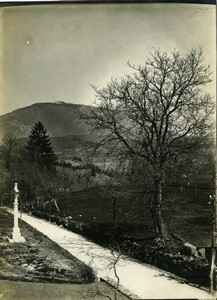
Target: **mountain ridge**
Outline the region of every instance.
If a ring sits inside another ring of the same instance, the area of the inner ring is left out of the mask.
[[[2,137],[7,133],[13,133],[20,138],[28,136],[32,128],[37,121],[41,121],[46,128],[48,132],[51,137],[60,137],[69,135],[80,136],[85,136],[90,135],[90,128],[84,121],[80,119],[79,110],[83,107],[87,107],[86,105],[80,104],[67,103],[62,101],[58,101],[54,102],[41,102],[35,103],[25,107],[16,109],[9,113],[0,116],[0,130]]]

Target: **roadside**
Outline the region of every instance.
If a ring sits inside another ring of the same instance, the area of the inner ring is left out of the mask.
[[[91,268],[86,265],[50,239],[23,221],[19,221],[20,231],[27,241],[24,243],[9,243],[8,238],[11,237],[13,222],[13,215],[0,208],[0,300],[34,300],[38,299],[43,300],[70,300],[68,299],[77,300],[83,299],[92,300],[99,300],[104,299],[104,296],[119,300],[126,300],[129,299],[105,283],[97,281]]]
[[[82,300],[101,300],[105,299],[118,300],[129,300],[129,298],[116,291],[105,283],[99,282],[100,283],[82,284],[55,284],[43,283],[21,282],[0,280],[0,299],[3,300]]]
[[[117,279],[120,280],[120,286],[129,290],[128,295],[132,297],[132,294],[144,299],[178,299],[182,298],[215,299],[215,296],[211,296],[208,292],[197,287],[191,286],[176,278],[171,274],[146,264],[142,264],[131,260],[125,257],[118,257],[118,253],[112,253],[107,249],[105,249],[91,242],[79,235],[43,220],[30,216],[26,214],[22,214],[22,219],[38,230],[42,232],[54,241],[86,264],[91,266],[95,271],[97,276],[111,282],[117,282]],[[116,261],[115,267],[114,269],[114,264]]]
[[[76,258],[71,255],[66,251],[52,241],[46,236],[36,230],[24,222],[20,222],[20,228],[26,241],[25,243],[10,243],[7,238],[11,236],[13,224],[13,216],[4,210],[0,209],[0,276],[1,279],[7,279],[38,282],[69,283],[89,283],[94,282],[95,276],[91,268],[87,266]]]

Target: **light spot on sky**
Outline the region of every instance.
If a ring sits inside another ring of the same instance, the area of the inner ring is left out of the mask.
[[[91,84],[103,87],[112,77],[119,77],[130,72],[127,62],[134,64],[144,64],[147,58],[154,48],[170,52],[177,48],[183,55],[193,48],[203,47],[205,61],[210,64],[213,72],[213,79],[215,79],[215,5],[167,4],[97,4],[93,5],[87,4],[70,4],[68,5],[38,5],[1,8],[0,21],[2,25],[1,36],[2,34],[3,53],[0,61],[3,81],[1,90],[3,102],[0,114],[6,113],[18,108],[27,106],[37,102],[49,102],[62,101],[74,103],[91,104],[94,100],[94,93]],[[209,86],[211,93],[215,95],[215,80]]]

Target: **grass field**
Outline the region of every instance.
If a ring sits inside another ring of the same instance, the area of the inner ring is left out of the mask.
[[[121,235],[139,239],[147,238],[153,234],[154,230],[150,212],[150,194],[133,189],[127,190],[122,190],[117,187],[113,188],[113,193],[109,187],[95,187],[77,192],[73,192],[62,194],[58,200],[58,204],[60,212],[53,211],[53,213],[62,216],[71,216],[74,221],[82,222],[90,224],[102,224],[107,225],[117,223],[120,225]],[[181,236],[187,241],[201,247],[210,246],[212,225],[212,204],[209,204],[209,195],[215,192],[210,186],[201,186],[196,188],[184,186],[182,190],[176,186],[168,186],[164,188],[163,198],[164,196],[163,214],[170,231]]]

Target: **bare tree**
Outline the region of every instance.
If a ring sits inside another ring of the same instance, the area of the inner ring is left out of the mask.
[[[17,140],[14,134],[12,133],[8,133],[6,134],[5,134],[2,141],[3,143],[1,147],[1,153],[4,159],[6,169],[7,168],[11,173],[13,178],[14,176],[14,166],[15,154],[17,146]]]
[[[169,54],[156,50],[143,66],[128,65],[133,69],[134,73],[118,79],[112,79],[105,88],[93,87],[96,94],[97,107],[89,107],[81,112],[81,117],[87,121],[99,136],[100,140],[94,150],[106,150],[111,154],[116,154],[120,158],[129,159],[133,157],[137,157],[145,161],[150,166],[153,176],[154,197],[152,205],[152,212],[158,233],[166,240],[169,236],[162,215],[162,191],[165,180],[165,171],[168,164],[172,164],[173,159],[185,151],[197,147],[209,136],[212,124],[210,120],[214,107],[211,96],[203,92],[201,88],[211,81],[210,76],[210,67],[204,63],[202,49],[190,51],[184,58],[177,50]]]
[[[111,238],[111,243],[108,248],[109,248],[106,257],[108,262],[101,268],[97,269],[101,271],[105,269],[109,270],[109,276],[105,276],[105,279],[101,278],[99,282],[91,288],[87,294],[87,299],[107,299],[111,300],[126,299],[132,299],[127,294],[127,290],[125,295],[120,292],[121,288],[121,279],[119,275],[118,267],[123,266],[127,264],[125,260],[126,256],[132,254],[134,246],[129,247],[127,240],[119,244],[112,239]],[[90,265],[94,264],[96,257],[94,253],[91,253],[91,247],[86,254],[91,258]],[[109,290],[105,290],[105,286],[101,285],[104,281],[105,283],[112,288]],[[84,251],[84,249],[81,250]]]
[[[0,187],[1,199],[2,197],[3,199],[6,194],[7,202],[11,204],[12,198],[13,188],[16,176],[16,165],[18,153],[18,145],[16,135],[12,133],[6,133],[3,138],[0,146],[0,150],[1,172],[1,182]]]

